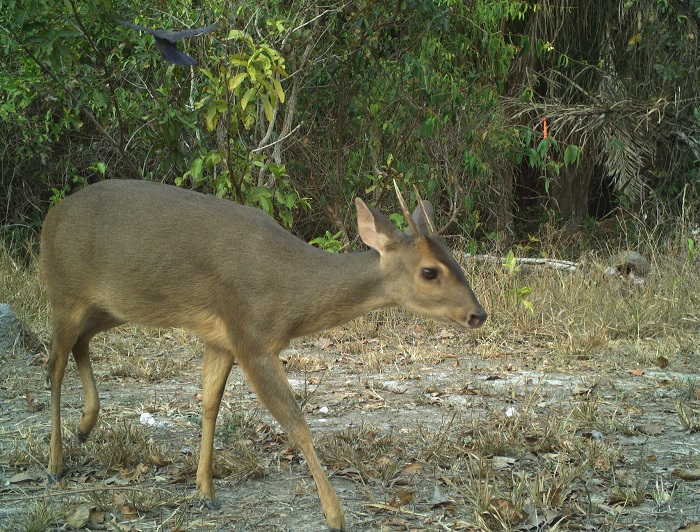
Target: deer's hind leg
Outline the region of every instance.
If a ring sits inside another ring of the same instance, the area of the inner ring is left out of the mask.
[[[89,355],[89,342],[96,334],[124,323],[103,310],[93,310],[90,314],[77,341],[72,348],[73,355],[81,380],[84,396],[84,402],[83,413],[77,429],[77,437],[82,443],[86,440],[96,424],[100,406],[99,398]]]
[[[48,473],[49,480],[53,482],[57,481],[61,478],[63,471],[63,460],[61,418],[61,388],[69,355],[77,341],[81,332],[85,318],[83,310],[62,309],[54,303],[52,317],[52,335],[48,365],[48,378],[51,390],[51,428]]]
[[[114,319],[109,320],[101,319],[95,320],[88,309],[82,307],[75,309],[62,308],[54,303],[52,321],[52,336],[48,366],[48,375],[51,391],[51,428],[48,473],[49,481],[56,481],[61,478],[63,471],[63,458],[61,420],[61,389],[69,354],[72,350],[83,385],[85,398],[85,410],[88,414],[81,420],[79,431],[79,439],[83,440],[96,423],[99,401],[88,353],[89,340],[98,332],[118,324]]]

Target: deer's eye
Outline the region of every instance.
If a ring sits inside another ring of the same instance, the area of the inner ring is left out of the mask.
[[[421,273],[422,277],[427,280],[433,280],[437,278],[438,274],[437,270],[433,268],[422,268]]]

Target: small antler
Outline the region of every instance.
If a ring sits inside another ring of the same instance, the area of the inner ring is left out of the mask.
[[[433,234],[437,233],[435,227],[431,218],[426,211],[423,200],[422,199],[417,188],[414,183],[413,188],[417,199],[418,205],[423,215],[426,224],[430,233]]]
[[[411,216],[404,199],[395,180],[393,182],[399,203],[401,207],[403,215],[415,238],[417,239],[422,237],[421,233],[418,228]]]

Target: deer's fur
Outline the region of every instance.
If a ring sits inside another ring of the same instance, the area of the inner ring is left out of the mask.
[[[258,397],[301,450],[317,485],[321,502],[331,530],[343,530],[345,522],[342,509],[315,453],[309,429],[293,395],[278,355],[293,338],[331,328],[379,307],[399,306],[463,329],[482,325],[487,316],[441,238],[433,232],[431,204],[421,201],[411,217],[412,236],[403,233],[382,214],[357,198],[359,234],[370,251],[337,255],[318,250],[284,230],[262,211],[171,186],[142,181],[114,180],[92,185],[55,205],[47,215],[41,237],[41,267],[52,308],[52,338],[48,371],[51,387],[51,434],[48,473],[55,480],[63,471],[60,408],[61,384],[71,350],[84,388],[85,404],[77,435],[84,441],[97,422],[99,400],[88,352],[89,341],[96,333],[127,322],[160,327],[182,327],[194,332],[204,341],[202,437],[196,484],[207,508],[218,509],[212,478],[214,428],[225,384],[234,360],[241,366]]]

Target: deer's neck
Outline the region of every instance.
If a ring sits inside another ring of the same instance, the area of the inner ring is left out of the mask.
[[[340,325],[377,308],[392,305],[391,298],[387,296],[383,283],[379,254],[375,250],[357,253],[340,254],[326,253],[314,253],[313,267],[309,267],[305,288],[308,292],[304,298],[303,308],[297,308],[298,313],[294,320],[295,325],[291,331],[293,338],[317,332]]]

